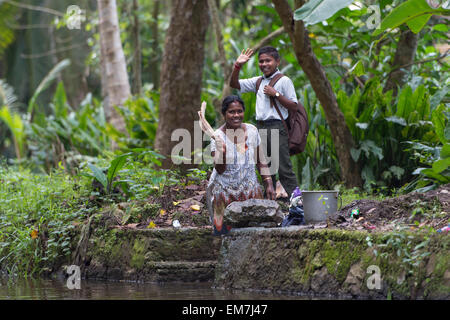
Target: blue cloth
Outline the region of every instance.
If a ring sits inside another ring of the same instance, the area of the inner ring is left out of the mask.
[[[303,206],[294,206],[289,209],[289,215],[284,218],[281,227],[286,227],[292,225],[303,225],[305,224],[304,217],[304,213]]]

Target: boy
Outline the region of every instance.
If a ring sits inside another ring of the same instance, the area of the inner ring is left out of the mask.
[[[280,56],[277,50],[269,45],[259,50],[258,55],[259,67],[263,74],[263,78],[260,84],[258,92],[256,92],[256,116],[258,130],[267,129],[267,139],[264,139],[264,130],[260,132],[263,142],[267,141],[264,146],[268,156],[272,158],[272,167],[278,168],[279,179],[283,187],[290,196],[298,184],[296,176],[293,171],[289,153],[288,135],[279,115],[274,107],[271,106],[270,97],[274,97],[283,119],[287,120],[288,114],[288,110],[295,112],[297,105],[297,99],[294,86],[291,79],[285,76],[279,79],[273,87],[269,86],[270,80],[279,73],[278,67],[280,63]],[[239,79],[239,71],[244,64],[249,60],[253,53],[252,49],[245,49],[240,55],[235,62],[230,81],[230,87],[240,90],[241,93],[252,92],[256,91],[256,86],[257,80],[261,77],[255,77],[247,79]],[[271,150],[271,138],[273,129],[279,134],[279,141],[278,150]],[[276,172],[271,171],[274,189],[276,185]],[[279,160],[279,165],[273,163],[277,159],[277,155]]]

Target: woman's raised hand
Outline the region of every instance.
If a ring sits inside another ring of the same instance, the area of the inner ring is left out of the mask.
[[[247,62],[253,54],[253,50],[249,48],[245,49],[243,49],[239,57],[237,58],[236,63],[240,66],[241,66]]]

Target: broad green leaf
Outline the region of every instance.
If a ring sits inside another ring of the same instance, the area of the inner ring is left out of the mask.
[[[95,178],[104,186],[106,192],[108,184],[106,175],[102,172],[103,171],[94,165],[89,163],[88,166],[91,170],[93,173]]]
[[[409,103],[411,103],[411,97],[413,93],[411,87],[409,86],[405,86],[401,91],[399,95],[397,106],[396,116],[401,118],[405,118],[407,114],[406,110]]]
[[[441,159],[445,159],[450,158],[450,143],[446,143],[442,148],[440,153],[440,157]]]
[[[424,85],[421,85],[417,87],[417,88],[414,92],[412,97],[414,110],[415,109],[417,112],[419,121],[420,120],[424,120],[425,116],[429,114],[429,105],[428,94],[426,89]]]
[[[125,164],[128,156],[129,156],[134,153],[130,152],[118,156],[112,161],[109,168],[108,169],[107,175],[108,187],[110,187],[114,178],[120,170]],[[110,188],[108,188],[108,191],[110,191]]]
[[[445,24],[436,24],[438,25],[434,25],[432,29],[436,31],[445,32],[445,33],[448,32],[448,26]]]
[[[308,157],[304,166],[302,170],[302,184],[301,188],[304,190],[310,190],[312,187],[312,180],[310,164],[310,158]]]
[[[439,90],[431,97],[430,101],[430,105],[431,111],[435,111],[433,110],[439,105],[442,100],[447,94],[449,92],[450,86],[447,85],[440,90]]]
[[[66,106],[67,100],[66,93],[64,87],[63,82],[60,82],[57,87],[54,97],[53,101],[55,116],[57,118],[66,118],[67,116],[67,104]]]
[[[446,128],[444,130],[444,138],[447,140],[445,141],[450,141],[450,121],[448,121],[447,124]]]
[[[444,159],[440,159],[434,162],[432,166],[433,171],[437,172],[435,173],[440,173],[448,168],[449,168],[450,164],[450,158],[446,158]]]
[[[431,119],[435,128],[436,133],[439,139],[444,144],[447,140],[444,133],[445,127],[445,117],[443,116],[444,106],[443,104],[440,104],[432,113]]]
[[[420,16],[419,16],[406,22],[407,25],[412,32],[417,34],[417,33],[421,31],[422,29],[426,24],[429,20],[432,15],[430,14],[425,14]]]
[[[414,19],[418,19],[412,23],[415,30],[411,30],[414,32],[421,30],[417,31],[418,27],[424,21],[417,18],[426,15],[430,15],[434,14],[439,15],[448,15],[450,11],[442,8],[434,9],[429,6],[426,0],[410,0],[401,4],[397,7],[392,10],[383,20],[378,28],[373,32],[372,36],[377,36],[389,29],[391,30],[397,27]]]
[[[310,0],[305,4],[294,12],[294,20],[303,20],[305,25],[309,25],[317,23],[325,20],[331,17],[338,11],[352,4],[353,0]]]
[[[438,173],[437,173],[432,169],[428,168],[423,170],[420,173],[430,178],[437,180],[442,183],[446,183],[450,182],[450,177],[446,177]]]

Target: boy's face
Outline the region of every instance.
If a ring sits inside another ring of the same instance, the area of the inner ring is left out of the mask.
[[[259,67],[262,72],[263,72],[264,76],[268,77],[272,75],[276,70],[278,68],[279,64],[280,61],[275,60],[275,58],[268,54],[262,53],[259,57]]]

